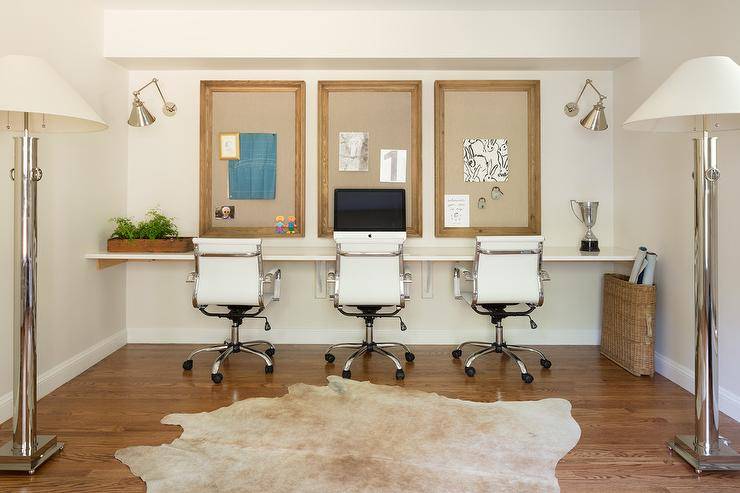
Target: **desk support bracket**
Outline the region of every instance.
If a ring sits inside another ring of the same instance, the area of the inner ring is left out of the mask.
[[[423,299],[429,299],[433,298],[433,261],[421,261],[422,296]]]
[[[315,261],[314,286],[314,297],[317,299],[322,299],[327,297],[327,284],[326,282],[328,270],[327,261]]]

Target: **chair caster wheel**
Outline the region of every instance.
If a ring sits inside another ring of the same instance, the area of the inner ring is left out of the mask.
[[[183,362],[182,366],[184,370],[188,371],[192,370],[193,366],[193,360],[189,359]]]
[[[454,359],[459,359],[462,355],[462,350],[458,349],[454,349],[451,354]]]
[[[333,363],[335,360],[335,356],[332,354],[328,353],[324,355],[325,361],[328,363]]]
[[[534,378],[531,374],[527,373],[525,373],[521,375],[523,381],[528,384],[533,382]]]
[[[215,373],[210,375],[213,382],[217,384],[221,383],[223,379],[223,375],[220,373]]]
[[[274,369],[273,365],[266,365],[265,368],[265,373],[268,374],[272,374],[274,370]]]
[[[397,369],[395,373],[395,379],[398,380],[403,380],[405,377],[405,373],[403,369]]]
[[[415,355],[411,352],[406,352],[405,354],[405,358],[407,362],[413,362],[415,359]]]
[[[474,367],[466,367],[465,370],[466,375],[470,377],[473,377],[476,373],[476,371]]]
[[[342,378],[349,379],[351,378],[351,371],[349,370],[343,370],[342,373]]]
[[[550,368],[552,364],[550,360],[545,359],[541,359],[540,362],[541,366],[547,369],[549,369]]]
[[[269,348],[265,351],[265,353],[266,355],[271,357],[274,356],[275,352],[276,352],[275,348],[271,348],[273,347]]]

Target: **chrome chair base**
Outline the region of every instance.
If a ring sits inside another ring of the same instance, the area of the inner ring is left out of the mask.
[[[517,351],[525,351],[535,353],[540,356],[540,365],[547,369],[551,368],[551,361],[546,357],[544,353],[534,348],[526,346],[508,345],[503,341],[503,329],[499,323],[496,327],[496,342],[487,342],[469,341],[461,343],[456,349],[452,351],[452,357],[456,359],[460,359],[462,355],[462,348],[467,345],[483,348],[468,356],[465,362],[465,374],[472,378],[476,373],[476,371],[472,364],[478,357],[492,353],[503,353],[510,357],[519,368],[522,380],[526,383],[531,383],[535,378],[529,373],[525,364],[514,352]]]
[[[405,377],[405,373],[399,359],[386,349],[393,348],[399,348],[403,349],[405,358],[408,363],[414,361],[415,356],[408,346],[402,343],[392,342],[373,342],[371,338],[370,342],[364,341],[361,343],[341,343],[330,346],[325,353],[324,357],[326,362],[332,364],[335,360],[335,356],[331,353],[336,349],[354,349],[353,353],[348,357],[344,365],[342,373],[342,377],[347,379],[351,378],[351,366],[356,358],[365,354],[374,352],[383,355],[392,361],[396,368],[395,378],[402,381]]]
[[[219,371],[222,364],[227,358],[233,354],[243,352],[261,357],[265,363],[265,373],[269,374],[273,373],[274,367],[272,357],[276,352],[273,344],[264,340],[259,340],[244,342],[238,342],[238,330],[236,336],[220,345],[209,346],[192,351],[182,365],[184,370],[188,371],[192,370],[193,364],[193,357],[197,354],[205,352],[214,352],[218,351],[220,353],[214,362],[211,369],[211,378],[214,383],[219,384],[223,379],[223,374]],[[267,346],[267,350],[261,351],[254,348],[260,346]]]

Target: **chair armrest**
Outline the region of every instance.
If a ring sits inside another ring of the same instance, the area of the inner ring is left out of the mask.
[[[403,296],[405,300],[410,300],[410,286],[413,281],[412,274],[408,271],[404,273],[402,281],[403,292]]]
[[[453,269],[453,281],[454,295],[456,299],[460,300],[464,300],[462,295],[461,284],[461,279],[468,281],[473,281],[472,274],[469,268],[461,264],[456,264]]]
[[[336,296],[336,273],[333,271],[328,271],[327,274],[326,285],[327,283],[327,293],[329,298],[332,299]],[[330,288],[331,285],[331,290]]]
[[[280,299],[281,270],[278,268],[273,268],[263,275],[262,281],[263,285],[269,283],[273,285],[272,297],[272,301],[279,301]]]

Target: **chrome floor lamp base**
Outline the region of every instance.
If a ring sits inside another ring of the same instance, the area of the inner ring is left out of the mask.
[[[6,443],[0,447],[0,471],[25,471],[30,474],[34,474],[36,469],[49,459],[56,453],[63,449],[64,444],[57,441],[56,436],[50,435],[36,435],[37,444],[33,451],[28,455],[14,453],[12,441]]]
[[[673,440],[666,443],[670,450],[675,452],[693,467],[698,475],[703,471],[720,470],[740,470],[740,455],[732,448],[727,440],[722,437],[719,438],[719,445],[717,449],[711,451],[707,454],[702,453],[697,450],[696,441],[696,437],[692,435],[677,435]]]

